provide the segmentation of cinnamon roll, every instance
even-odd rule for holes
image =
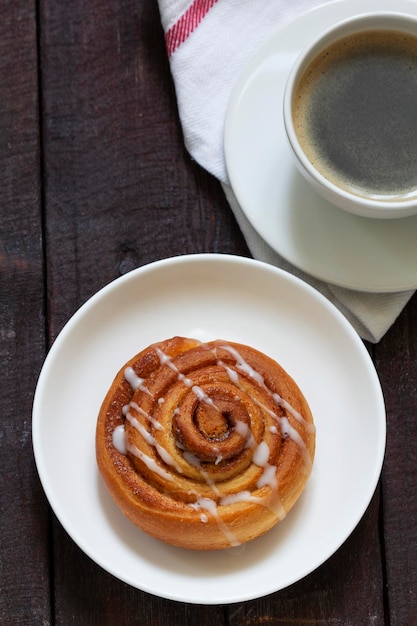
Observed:
[[[280,365],[264,354],[248,346],[220,340],[204,343],[189,338],[176,337],[148,346],[123,366],[116,376],[101,406],[96,427],[96,452],[98,467],[110,494],[126,516],[146,533],[172,545],[203,550],[221,549],[242,544],[263,534],[284,518],[302,493],[311,471],[315,449],[315,429],[309,405],[296,383]]]

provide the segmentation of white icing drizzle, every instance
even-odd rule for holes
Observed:
[[[220,529],[223,533],[229,542],[232,547],[241,545],[241,543],[234,534],[229,528],[223,521],[220,516],[218,511],[218,507],[217,503],[213,500],[209,498],[199,497],[195,503],[190,504],[190,507],[196,510],[202,509],[209,512],[214,518]],[[203,520],[202,514],[200,517],[201,521],[209,521],[206,515]]]
[[[205,481],[207,485],[211,488],[214,493],[218,496],[221,495],[219,491],[214,480],[210,478],[208,474],[204,470],[201,465],[200,460],[196,456],[189,452],[190,451],[184,450],[183,455],[186,461],[197,469],[202,477]]]
[[[143,385],[144,379],[137,376],[132,367],[127,367],[124,372],[125,379],[130,385],[133,391],[139,389],[146,393],[152,397],[152,395],[146,386]]]
[[[262,441],[255,450],[253,457],[253,462],[258,466],[263,468],[263,472],[257,483],[257,487],[260,488],[267,485],[273,490],[277,490],[278,486],[276,476],[276,466],[268,464],[270,452],[268,444],[264,441]]]
[[[287,410],[298,421],[304,424],[309,432],[315,432],[315,426],[308,422],[286,401],[278,394],[273,392],[266,386],[263,376],[251,367],[244,359],[237,350],[230,346],[223,345],[222,348],[229,352],[236,360],[237,367],[258,382],[274,401],[279,406]],[[311,472],[312,461],[304,441],[296,429],[291,426],[287,418],[279,416],[255,398],[253,398],[254,402],[262,409],[268,413],[279,425],[283,436],[288,436],[300,447],[307,472]],[[225,368],[232,382],[241,388],[238,373],[230,368],[219,359],[217,363]],[[216,348],[214,352],[217,358]]]
[[[124,415],[125,413],[126,417],[130,414],[129,411],[131,407],[144,417],[152,424],[155,429],[159,430],[163,430],[163,426],[154,418],[145,411],[135,402],[130,402],[126,409]]]
[[[177,472],[182,473],[182,468],[177,464],[173,458],[164,447],[159,444],[155,439],[138,420],[129,413],[127,413],[126,418],[129,422],[140,434],[145,441],[151,446],[155,447],[158,453],[161,458],[166,464],[175,468]]]
[[[248,424],[240,420],[237,420],[234,426],[237,433],[241,435],[242,438],[246,439],[245,449],[251,448],[255,445],[255,441],[251,430]]]
[[[262,498],[252,496],[250,491],[245,490],[222,497],[215,482],[202,467],[200,460],[177,441],[176,446],[182,450],[184,459],[198,470],[203,479],[219,499],[218,505],[214,499],[205,497],[195,492],[196,501],[189,504],[191,508],[200,512],[201,523],[208,523],[208,513],[212,515],[221,530],[232,546],[242,545],[221,518],[218,509],[219,504],[225,506],[243,502],[254,502],[266,507]],[[246,441],[245,448],[254,447],[253,463],[262,468],[262,473],[256,484],[258,489],[267,486],[278,494],[278,499],[274,513],[279,519],[283,519],[286,513],[279,498],[278,482],[276,476],[277,466],[269,464],[270,448],[264,440],[257,446],[248,423],[238,420],[233,427]],[[259,383],[277,405],[285,410],[310,432],[316,431],[314,425],[307,421],[285,400],[266,386],[263,376],[252,367],[233,346],[221,345],[236,360],[236,368]],[[147,443],[155,448],[161,459],[181,473],[182,470],[165,448],[161,446],[139,421],[130,412],[130,407],[143,416],[157,429],[162,430],[163,426],[136,403],[132,402],[123,408],[123,413]],[[126,441],[124,425],[119,425],[114,431],[112,437],[114,447],[123,454],[130,452],[142,460],[149,469],[168,481],[174,481],[172,475],[167,472],[150,457],[133,445]],[[253,397],[254,402],[274,419],[284,437],[288,435],[301,449],[306,468],[310,470],[312,462],[304,441],[296,429],[291,426],[287,417],[281,417]],[[159,347],[155,349],[161,365],[168,365],[177,375],[177,379],[185,384],[196,396],[200,402],[204,402],[217,409],[214,402],[201,387],[193,384],[192,380],[184,375],[172,361],[171,357],[163,352]],[[147,388],[143,384],[144,380],[137,376],[132,367],[127,367],[124,375],[134,391],[140,389],[153,397]],[[246,392],[240,382],[239,373],[217,358],[217,349],[208,347],[217,359],[217,365],[224,368],[230,380],[242,390]],[[278,434],[278,428],[274,423],[269,429],[272,434]],[[220,453],[215,462],[217,466],[223,459]],[[157,403],[164,404],[165,398],[159,398]],[[179,413],[179,408],[175,407],[174,414]],[[236,396],[237,402],[240,396]]]
[[[315,427],[313,423],[309,422],[303,418],[301,414],[294,409],[288,402],[276,393],[273,393],[272,396],[276,403],[283,408],[289,413],[300,423],[302,423],[308,432],[313,433],[315,432]]]
[[[230,494],[222,497],[220,501],[220,504],[225,506],[241,502],[253,502],[262,504],[262,499],[254,496],[252,496],[250,492],[245,490],[234,494]]]
[[[280,417],[273,411],[258,401],[255,402],[274,419],[278,422],[282,435],[287,436],[298,445],[302,454],[305,467],[306,473],[310,473],[312,466],[312,461],[308,450],[304,441],[298,432],[289,422],[287,417]]]
[[[193,385],[193,381],[182,373],[180,371],[172,361],[171,357],[163,352],[160,348],[156,348],[156,351],[161,364],[162,365],[166,365],[172,369],[177,375],[178,380],[186,385],[195,394],[199,401],[203,401],[214,408],[217,409],[213,401],[206,393],[202,388],[196,385]]]
[[[277,466],[269,464],[269,460],[270,450],[268,444],[263,440],[257,447],[254,453],[253,460],[255,464],[263,468],[262,474],[256,484],[257,488],[261,488],[267,486],[272,490],[276,492],[277,497],[275,507],[277,508],[268,507],[278,518],[280,520],[284,519],[286,515],[286,512],[280,499],[278,482],[276,474],[277,472]]]
[[[259,445],[256,448],[253,455],[253,462],[260,467],[264,467],[267,463],[269,458],[270,450],[268,445],[265,441],[261,441]]]
[[[259,383],[264,386],[264,379],[262,375],[251,367],[245,360],[236,349],[231,346],[227,345],[223,345],[222,348],[231,354],[235,360],[237,368],[241,370]]]
[[[184,383],[187,387],[191,388],[193,384],[192,381],[183,374],[180,371],[177,367],[172,361],[172,357],[165,353],[158,347],[155,349],[161,365],[166,365],[172,369],[177,375],[178,380]]]
[[[127,451],[126,445],[125,430],[124,425],[122,424],[115,428],[112,434],[112,442],[117,451],[123,455],[126,455]]]
[[[278,487],[276,476],[276,467],[267,463],[264,467],[263,472],[261,476],[257,482],[257,487],[260,488],[267,485],[272,489],[276,490]]]
[[[151,440],[150,442],[149,439],[154,440],[152,436],[148,433],[141,423],[133,416],[128,412],[126,415],[126,418],[133,427],[140,433],[147,443],[151,444]]]
[[[301,436],[295,428],[291,426],[291,425],[286,417],[281,417],[283,418],[279,418],[280,425],[282,432],[286,433],[300,448],[307,473],[310,473],[312,466],[312,462],[311,458],[304,441]]]
[[[234,383],[238,385],[239,380],[239,376],[237,372],[228,366],[222,361],[218,359],[217,364],[225,369],[228,375],[230,380]]]
[[[216,410],[217,408],[215,404],[211,398],[207,395],[202,388],[196,385],[193,385],[191,389],[198,399],[200,401],[204,402],[210,406],[214,407]]]
[[[174,479],[172,475],[167,472],[156,463],[152,458],[145,454],[134,445],[127,443],[127,451],[131,453],[138,458],[141,459],[148,468],[149,469],[164,479],[172,482]]]

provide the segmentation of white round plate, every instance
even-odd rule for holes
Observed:
[[[285,84],[289,70],[302,48],[321,32],[340,20],[369,11],[394,11],[417,15],[416,0],[343,0],[322,5],[280,28],[257,52],[243,72],[234,89],[228,108],[225,131],[225,157],[228,176],[237,201],[251,224],[268,245],[296,267],[316,277],[337,285],[368,292],[392,292],[417,288],[417,216],[392,220],[379,220],[355,216],[330,205],[316,193],[297,171],[284,130],[282,104]]]
[[[378,377],[362,341],[339,311],[313,288],[279,269],[251,259],[215,254],[176,257],[147,265],[112,282],[84,304],[63,329],[50,350],[40,374],[33,406],[33,444],[37,467],[47,497],[61,524],[82,550],[107,571],[132,586],[161,597],[198,604],[225,604],[256,598],[284,588],[317,568],[344,542],[365,512],[379,479],[385,448],[385,409]],[[149,537],[125,519],[104,488],[95,463],[95,425],[100,405],[118,369],[132,356],[151,343],[179,334],[204,340],[219,338],[249,344],[278,360],[297,381],[311,405],[317,428],[317,449],[313,472],[304,493],[286,519],[264,536],[241,548],[214,552],[199,552],[172,547]],[[352,449],[356,460],[352,465]]]

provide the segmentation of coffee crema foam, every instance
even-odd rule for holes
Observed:
[[[307,68],[296,86],[292,110],[295,130],[299,141],[307,157],[322,175],[335,184],[354,194],[389,201],[408,200],[417,196],[417,37],[406,33],[383,30],[370,31],[347,36],[326,48]]]

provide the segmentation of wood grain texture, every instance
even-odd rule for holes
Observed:
[[[416,294],[395,325],[375,349],[376,363],[384,390],[387,413],[387,444],[384,468],[382,476],[383,494],[383,520],[387,579],[387,598],[392,625],[413,626],[417,621],[417,422],[417,294]]]
[[[1,131],[0,152],[1,174],[0,229],[0,343],[2,386],[0,398],[0,447],[1,469],[0,508],[0,623],[8,625],[50,624],[48,545],[49,513],[34,466],[31,436],[31,409],[34,389],[45,351],[40,173],[36,28],[35,4],[24,0],[2,2],[0,6],[0,125]]]
[[[42,14],[43,35],[41,41],[44,95],[44,147],[46,167],[46,211],[49,297],[51,309],[51,339],[57,333],[74,310],[92,294],[115,277],[133,268],[164,257],[187,253],[220,251],[247,254],[247,250],[218,185],[194,164],[184,150],[175,104],[175,95],[170,75],[156,3],[82,2],[68,4],[61,2],[46,2]]]
[[[233,626],[254,626],[258,624],[266,624],[273,626],[283,626],[311,624],[352,625],[371,626],[384,624],[383,582],[383,573],[381,565],[381,547],[378,533],[379,495],[377,491],[361,522],[348,539],[333,556],[316,571],[288,588],[265,598],[235,606],[230,608],[228,625]],[[323,533],[327,532],[324,525]]]
[[[59,331],[81,304],[108,282],[133,269],[161,258],[185,253],[218,252],[251,256],[218,182],[199,167],[185,151],[173,87],[156,2],[41,0],[37,3],[5,0],[0,7],[0,105],[2,182],[0,212],[0,349],[2,357],[2,382],[0,440],[3,479],[0,492],[0,624],[78,625],[211,626],[239,626],[324,624],[342,626],[416,626],[417,611],[417,295],[378,345],[369,348],[381,378],[387,407],[388,432],[387,453],[380,485],[361,522],[337,552],[313,573],[286,589],[258,600],[227,606],[195,606],[157,598],[124,584],[100,568],[79,549],[51,513],[41,488],[32,455],[30,425],[33,394],[42,361]]]
[[[165,600],[135,589],[123,583],[93,564],[72,541],[57,522],[54,535],[56,550],[56,560],[59,565],[56,569],[55,582],[56,593],[55,624],[65,626],[113,626],[117,624],[125,626],[135,626],[139,624],[157,626],[201,626],[221,626],[224,622],[224,608],[219,606],[206,607]]]
[[[175,95],[169,71],[157,7],[149,3],[49,2],[43,4],[41,46],[43,77],[46,238],[50,342],[54,339],[71,314],[91,295],[114,278],[148,262],[177,254],[203,252],[249,253],[223,196],[220,186],[194,163],[185,151],[175,105]],[[104,572],[83,555],[58,525],[54,534],[54,584],[56,624],[134,624],[140,614],[142,624],[222,624],[223,611],[219,608],[204,609],[182,606],[149,597],[126,586]]]

